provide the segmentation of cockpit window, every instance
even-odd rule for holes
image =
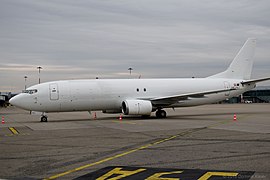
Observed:
[[[31,94],[37,93],[39,91],[36,89],[32,89],[28,90],[23,90],[22,93],[26,93]]]

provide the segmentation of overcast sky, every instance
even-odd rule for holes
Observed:
[[[205,77],[225,70],[229,64],[248,37],[254,37],[258,39],[253,72],[253,78],[270,76],[270,0],[264,0],[165,0],[87,0],[0,0],[0,91],[21,91],[25,84],[23,76],[27,76],[27,86],[39,83],[37,66],[43,67],[41,74],[41,82],[56,80],[87,78],[93,79],[97,76],[101,78],[129,78],[129,67],[133,67],[132,78],[138,78],[141,74],[141,78],[176,77]],[[270,85],[269,81],[262,85]]]

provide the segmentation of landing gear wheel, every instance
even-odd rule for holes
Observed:
[[[48,119],[47,116],[42,116],[41,118],[41,122],[47,122]]]
[[[156,113],[156,117],[159,118],[166,118],[166,111],[162,110],[157,110]]]

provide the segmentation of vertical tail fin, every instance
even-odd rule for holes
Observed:
[[[209,77],[210,78],[222,78],[237,79],[241,79],[246,80],[250,79],[253,65],[253,61],[254,53],[256,45],[256,39],[254,38],[249,38],[245,43],[233,60],[230,65],[228,69],[223,72],[217,74]]]

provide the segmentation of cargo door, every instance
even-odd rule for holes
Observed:
[[[58,84],[54,83],[49,85],[50,93],[50,100],[58,100],[59,98]]]

